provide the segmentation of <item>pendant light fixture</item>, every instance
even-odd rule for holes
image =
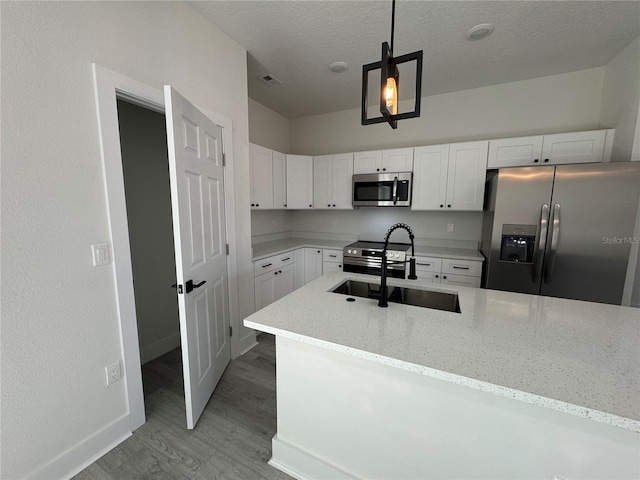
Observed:
[[[362,92],[361,124],[366,125],[387,122],[393,129],[397,129],[397,120],[420,117],[420,110],[423,50],[393,58],[395,19],[395,0],[392,1],[391,36],[391,44],[386,42],[382,43],[382,57],[381,61],[363,65]],[[413,112],[398,113],[399,72],[397,66],[412,61],[416,61],[415,103]],[[381,70],[379,95],[380,112],[383,116],[368,119],[367,112],[368,86],[369,72],[377,69]]]

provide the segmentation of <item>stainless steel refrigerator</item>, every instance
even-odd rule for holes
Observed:
[[[486,258],[483,284],[486,288],[614,304],[621,304],[631,245],[639,240],[633,236],[640,193],[640,163],[635,162],[587,164],[538,167],[508,168],[490,173],[487,183],[485,210],[481,248]]]

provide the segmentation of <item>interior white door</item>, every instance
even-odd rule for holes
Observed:
[[[171,193],[182,354],[187,422],[187,428],[193,429],[230,359],[230,344],[227,265],[222,146],[222,130],[189,102],[168,85],[164,87],[165,100]]]

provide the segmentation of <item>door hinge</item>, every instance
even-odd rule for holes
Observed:
[[[226,165],[226,155],[223,151],[222,158],[222,164],[224,168]]]
[[[229,255],[230,251],[229,245],[227,242],[226,247],[226,255]]]
[[[229,326],[229,335],[230,337],[233,336],[233,330],[232,326]]]

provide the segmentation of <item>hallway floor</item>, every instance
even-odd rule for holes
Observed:
[[[292,478],[267,464],[271,454],[271,440],[276,431],[275,356],[275,337],[264,333],[258,336],[259,345],[229,364],[194,430],[187,430],[182,379],[180,349],[176,349],[144,365],[143,376],[147,422],[123,443],[75,476],[74,480],[163,479],[206,479],[243,480],[258,479],[283,480]]]

